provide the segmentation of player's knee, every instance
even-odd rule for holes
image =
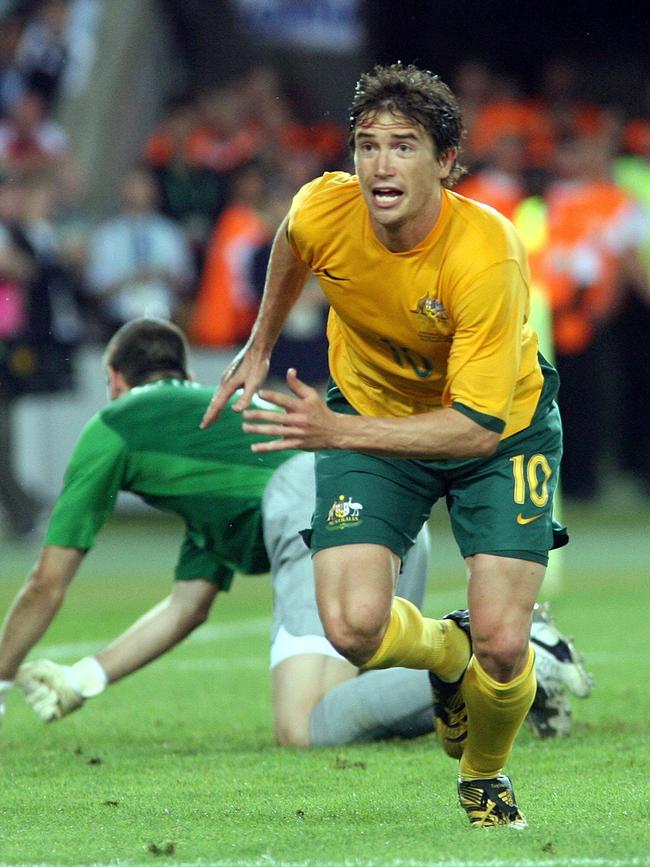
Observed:
[[[373,656],[381,641],[381,634],[378,628],[371,624],[350,623],[340,619],[334,619],[325,624],[325,630],[326,636],[335,649],[346,659],[356,665],[362,665]]]
[[[335,598],[319,605],[319,613],[327,638],[337,651],[349,661],[358,666],[363,664],[371,658],[381,643],[386,623],[386,613],[381,605],[363,604],[345,604]]]
[[[484,670],[493,678],[499,682],[506,683],[514,678],[521,670],[527,658],[529,642],[527,633],[521,634],[514,630],[507,631],[502,629],[483,636],[473,636],[473,652]]]
[[[302,748],[310,746],[308,726],[305,720],[287,717],[280,719],[276,719],[274,728],[276,741],[279,746],[288,747],[300,747]]]

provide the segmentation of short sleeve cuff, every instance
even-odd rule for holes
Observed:
[[[505,421],[496,417],[487,414],[481,413],[461,403],[454,401],[451,407],[469,418],[480,426],[488,430],[501,434],[505,428]]]

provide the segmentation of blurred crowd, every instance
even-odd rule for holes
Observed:
[[[195,345],[212,348],[235,347],[247,338],[259,304],[271,240],[298,187],[327,169],[351,169],[344,126],[328,119],[307,122],[278,71],[265,65],[227,82],[176,98],[149,133],[138,158],[123,176],[118,206],[110,216],[90,213],[87,201],[88,167],[80,166],[55,115],[63,74],[72,52],[66,21],[68,0],[42,0],[0,19],[0,399],[0,450],[10,454],[8,407],[16,396],[72,387],[74,348],[87,343],[101,344],[122,323],[140,314],[168,317],[184,327]],[[461,160],[468,170],[456,191],[497,208],[517,224],[529,248],[534,288],[550,302],[556,362],[561,374],[566,443],[563,483],[567,496],[589,500],[600,492],[605,436],[622,469],[631,472],[650,494],[650,287],[650,78],[640,116],[592,97],[581,65],[564,61],[549,62],[533,93],[522,93],[516,81],[472,60],[461,65],[449,82],[460,99],[468,131]],[[280,377],[290,361],[307,381],[321,384],[326,371],[325,306],[319,289],[310,283],[286,326],[270,374]],[[22,497],[9,470],[0,468],[0,492],[11,501],[16,533],[33,523],[33,505]]]
[[[527,244],[534,292],[541,293],[550,307],[554,357],[561,379],[560,402],[564,426],[563,492],[570,498],[589,500],[600,494],[603,486],[604,455],[613,457],[615,467],[632,475],[644,493],[650,494],[650,411],[647,398],[650,393],[650,228],[650,76],[644,84],[644,114],[632,117],[618,105],[604,105],[584,95],[589,92],[584,70],[578,64],[557,60],[547,65],[533,95],[523,95],[514,80],[494,74],[481,63],[468,62],[459,69],[454,84],[464,110],[468,131],[464,156],[470,172],[457,186],[456,191],[495,207],[515,223]]]

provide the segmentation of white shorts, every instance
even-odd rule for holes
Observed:
[[[331,657],[345,661],[344,657],[338,653],[328,640],[322,635],[311,635],[293,636],[284,628],[281,624],[271,646],[270,668],[272,669],[285,660],[292,657],[305,654],[314,654]]]
[[[271,667],[292,656],[307,653],[317,653],[343,659],[327,640],[318,614],[310,551],[298,532],[310,527],[315,497],[314,456],[310,453],[300,453],[282,464],[271,477],[263,495],[262,506],[264,540],[270,564],[273,589],[273,616],[271,638]],[[425,525],[405,558],[396,593],[414,603],[418,608],[422,607],[426,586],[430,543],[428,530]]]

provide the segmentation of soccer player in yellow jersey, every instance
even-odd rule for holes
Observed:
[[[534,655],[529,643],[531,615],[551,548],[567,543],[566,531],[552,520],[552,503],[561,453],[561,426],[556,402],[557,372],[538,354],[537,337],[528,323],[529,279],[524,247],[511,223],[491,209],[453,193],[450,188],[461,172],[458,157],[463,128],[455,96],[435,74],[397,63],[362,75],[352,101],[350,135],[356,174],[328,173],[301,188],[275,239],[261,308],[249,341],[227,369],[201,423],[207,428],[219,415],[236,389],[245,389],[232,408],[243,413],[245,431],[274,437],[251,447],[260,453],[290,447],[316,452],[317,496],[311,530],[303,533],[312,550],[320,615],[330,642],[349,660],[366,669],[400,666],[430,670],[438,735],[449,755],[459,760],[458,796],[473,826],[526,827],[504,766],[535,693]],[[469,620],[462,611],[438,621],[426,618],[409,602],[393,595],[403,557],[438,498],[446,497],[453,531],[467,567]],[[250,407],[251,398],[264,381],[274,343],[310,272],[316,275],[331,305],[328,327],[330,380],[326,403],[290,369],[286,378],[291,393],[260,392],[286,412],[283,416]]]

